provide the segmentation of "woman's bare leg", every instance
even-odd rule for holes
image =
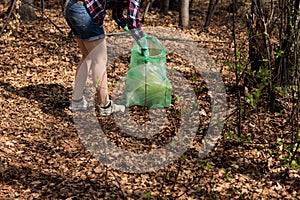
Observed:
[[[96,93],[100,106],[105,106],[109,101],[108,89],[107,72],[106,68],[107,62],[107,52],[106,43],[105,39],[101,39],[93,41],[84,41],[77,38],[76,40],[80,48],[82,55],[82,57],[78,65],[76,72],[75,83],[73,95],[73,100],[77,100],[83,98],[83,90],[86,82],[90,67],[91,67],[92,73],[93,83],[96,88]]]
[[[77,100],[82,99],[83,95],[84,86],[85,86],[88,74],[89,68],[89,67],[91,64],[91,62],[87,57],[89,53],[85,46],[83,41],[80,39],[76,38],[76,40],[80,48],[82,55],[81,59],[77,66],[75,77],[75,83],[73,93],[73,100]]]
[[[91,65],[92,75],[94,85],[96,88],[96,93],[100,106],[105,106],[109,101],[108,89],[107,72],[107,52],[106,43],[105,39],[99,39],[101,40],[89,41],[88,42],[84,41],[83,43],[88,52],[88,54],[87,59],[91,61]]]

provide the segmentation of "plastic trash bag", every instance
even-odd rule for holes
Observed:
[[[133,45],[131,52],[131,57],[130,62],[129,69],[126,76],[126,81],[124,97],[125,105],[128,107],[136,105],[139,106],[146,106],[149,108],[162,108],[167,107],[171,104],[172,96],[172,86],[169,80],[166,75],[166,59],[167,51],[162,45],[157,38],[153,37],[155,36],[146,35],[150,55],[149,57],[145,57],[141,54],[141,50],[136,41]]]

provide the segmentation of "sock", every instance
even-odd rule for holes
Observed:
[[[83,96],[81,99],[75,100],[71,100],[75,103],[78,103],[82,101],[83,100]]]
[[[109,101],[106,105],[102,107],[101,105],[101,108],[106,109],[110,107],[111,105],[111,101]]]

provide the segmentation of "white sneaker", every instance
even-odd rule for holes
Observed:
[[[88,109],[89,105],[87,101],[86,101],[84,97],[83,97],[81,101],[79,102],[77,102],[71,101],[71,106],[70,104],[69,109],[75,112],[78,111],[86,111]]]
[[[110,100],[110,106],[107,108],[102,108],[99,104],[99,109],[101,117],[102,116],[108,116],[115,112],[123,112],[125,111],[125,107],[124,105],[120,105],[114,104],[112,100]]]

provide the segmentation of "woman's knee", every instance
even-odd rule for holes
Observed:
[[[104,38],[103,39],[99,39],[92,41],[84,41],[84,44],[89,53],[91,53],[95,51],[100,52],[105,51],[106,53],[106,42]]]

